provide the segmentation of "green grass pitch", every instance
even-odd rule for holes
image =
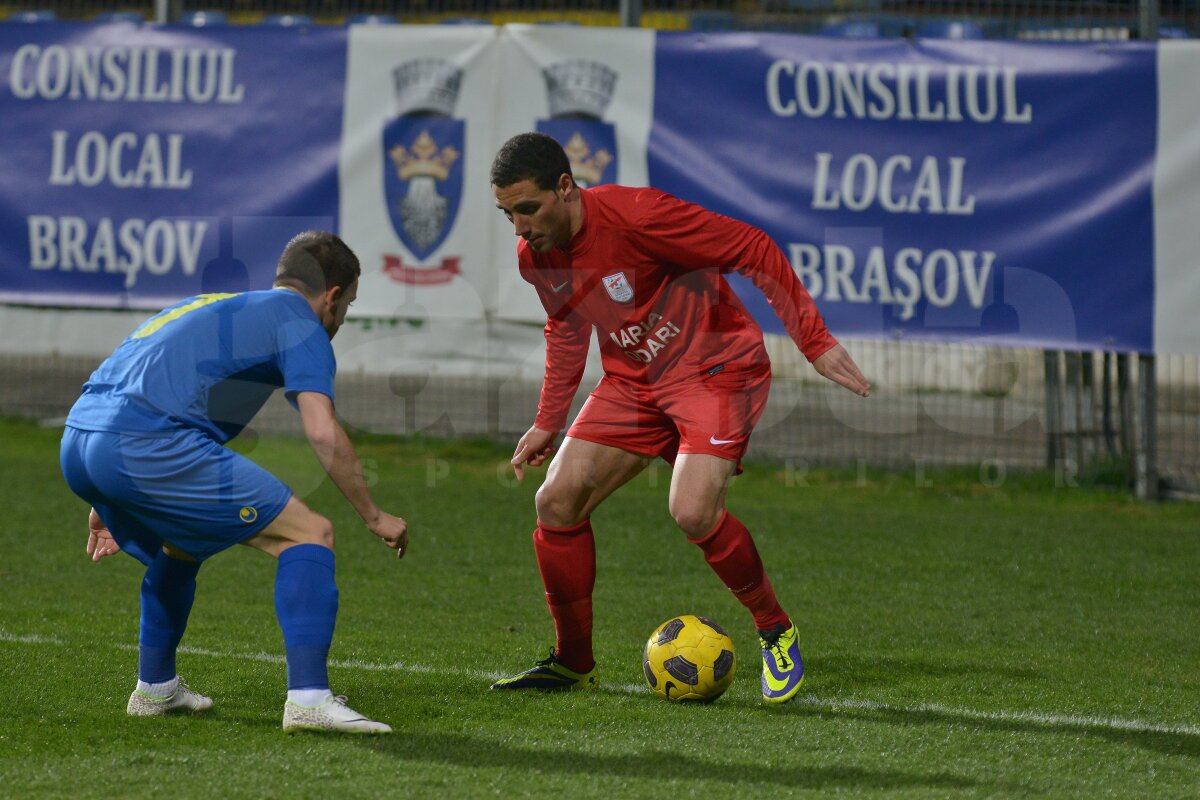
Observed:
[[[273,561],[246,547],[223,553],[205,565],[179,667],[190,682],[217,702],[213,714],[189,718],[127,718],[123,708],[136,676],[139,565],[123,555],[94,566],[84,554],[85,506],[66,489],[57,470],[58,431],[0,419],[0,783],[0,797],[405,798],[1078,797],[1200,797],[1200,507],[1146,506],[1102,490],[1054,489],[1051,476],[1011,477],[999,487],[987,487],[965,472],[914,474],[793,473],[753,463],[731,490],[730,506],[752,530],[781,599],[800,624],[809,677],[796,703],[768,708],[759,697],[756,641],[749,618],[673,525],[666,511],[667,468],[647,473],[613,497],[594,517],[598,554],[595,637],[604,690],[588,694],[516,696],[488,692],[491,677],[530,666],[553,642],[530,542],[536,482],[514,485],[503,468],[509,448],[477,443],[364,438],[358,443],[380,503],[411,523],[411,554],[399,562],[363,528],[320,471],[303,440],[265,439],[242,447],[335,522],[341,604],[330,678],[354,707],[397,728],[391,737],[286,736],[279,728],[285,688],[282,639],[272,611]],[[678,612],[704,614],[723,624],[738,646],[737,678],[727,695],[709,706],[674,706],[655,699],[642,685],[640,650],[651,629]]]

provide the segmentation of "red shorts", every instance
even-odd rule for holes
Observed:
[[[758,364],[753,366],[721,369],[714,374],[702,373],[693,379],[652,386],[639,385],[604,377],[590,395],[568,431],[568,436],[649,456],[660,456],[673,465],[677,453],[710,454],[738,463],[746,452],[753,428],[764,411],[770,386],[770,364]]]

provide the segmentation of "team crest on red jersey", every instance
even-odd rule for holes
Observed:
[[[619,272],[602,278],[603,284],[609,296],[615,301],[619,303],[629,303],[633,298],[634,294],[633,289],[624,272]]]

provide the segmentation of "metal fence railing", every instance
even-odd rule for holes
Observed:
[[[173,10],[200,24],[344,24],[348,22],[456,23],[563,22],[586,25],[620,25],[632,6],[641,26],[660,29],[785,31],[856,37],[919,36],[945,38],[1110,39],[1145,38],[1148,29],[1163,37],[1200,36],[1200,4],[1192,0],[999,0],[963,3],[939,0],[661,0],[414,0],[403,4],[390,0],[101,0],[6,0],[0,3],[0,18],[84,20],[119,18],[152,21]]]
[[[1047,355],[1040,350],[991,348],[974,345],[852,341],[847,344],[874,385],[871,399],[865,402],[817,377],[785,338],[770,339],[775,377],[767,410],[756,431],[750,454],[783,463],[798,471],[817,465],[855,465],[915,471],[953,465],[977,466],[984,483],[1018,471],[1047,468],[1064,487],[1098,478],[1134,487],[1141,430],[1137,406],[1142,387],[1136,358],[1099,353],[1051,354],[1058,367],[1056,391],[1048,391]],[[491,437],[514,441],[528,428],[537,404],[538,382],[399,373],[389,375],[345,374],[338,381],[339,413],[351,428],[377,433]],[[1156,472],[1166,493],[1200,497],[1200,356],[1158,357],[1155,379]],[[63,418],[99,358],[0,355],[0,413],[55,421]],[[252,424],[258,432],[301,434],[297,414],[277,399]]]

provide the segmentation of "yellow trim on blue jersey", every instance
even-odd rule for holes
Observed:
[[[233,293],[213,293],[200,295],[191,303],[175,308],[168,312],[162,313],[150,319],[133,334],[131,338],[138,339],[147,337],[155,333],[167,324],[192,311],[221,300],[237,296]]]

